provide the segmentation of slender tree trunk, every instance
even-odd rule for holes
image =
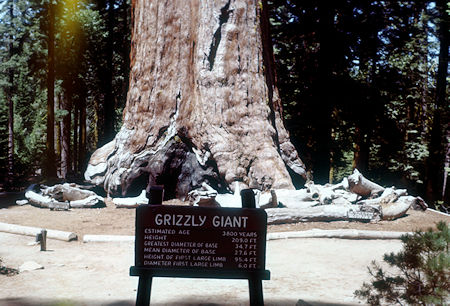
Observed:
[[[55,159],[57,162],[56,170],[57,172],[57,177],[61,178],[61,161],[62,155],[61,157],[62,145],[62,133],[61,122],[55,121],[55,129],[54,127],[55,133]],[[56,98],[56,109],[62,109],[62,101],[61,93],[59,93]]]
[[[313,178],[316,183],[328,183],[330,174],[331,146],[332,142],[331,135],[332,96],[330,90],[332,80],[331,73],[333,65],[332,61],[333,55],[332,36],[334,20],[333,8],[324,0],[319,3],[319,13],[320,17],[319,24],[319,39],[320,43],[319,64],[319,83],[317,87],[319,100],[317,112],[319,110],[322,116],[318,116],[319,120],[316,127],[317,131],[315,137],[317,144],[317,149],[313,169]]]
[[[109,142],[114,136],[115,114],[115,98],[113,94],[113,73],[114,69],[113,64],[113,52],[114,30],[114,0],[108,0],[110,1],[105,1],[104,16],[106,20],[108,37],[106,43],[106,66],[103,73],[104,81],[104,88],[105,92],[103,110],[103,121],[104,123],[102,136],[100,142],[102,144]]]
[[[14,182],[14,102],[13,97],[14,89],[14,73],[11,67],[8,72],[9,76],[9,82],[7,98],[8,100],[8,143],[7,176],[7,183],[11,186]],[[11,33],[9,36],[9,58],[11,61],[14,54],[14,49],[13,42],[14,38]],[[14,1],[11,1],[9,5],[9,12],[11,23],[13,23],[14,15]]]
[[[361,50],[359,56],[360,65],[359,67],[360,73],[367,75],[364,81],[367,90],[364,93],[359,102],[361,107],[355,120],[354,155],[353,168],[357,169],[363,173],[367,173],[369,168],[370,154],[370,147],[372,140],[373,132],[373,128],[375,124],[374,116],[368,110],[377,106],[372,102],[378,99],[373,89],[377,87],[376,82],[377,77],[376,73],[377,67],[376,68],[378,49],[378,37],[377,28],[370,23],[375,22],[376,18],[371,18],[370,15],[371,10],[369,2],[364,2],[365,4],[363,9],[364,13],[368,15],[366,22],[361,26],[365,27],[365,34],[361,39]]]
[[[447,92],[448,63],[449,37],[449,31],[448,6],[448,2],[444,0],[440,0],[436,2],[440,13],[439,32],[440,49],[439,58],[439,63],[437,76],[436,93],[436,100],[439,108],[441,108],[441,112],[435,115],[440,117],[438,121],[443,123],[439,125],[440,137],[436,134],[436,141],[439,137],[442,140],[440,145],[442,154],[439,159],[442,163],[438,167],[437,174],[441,174],[441,177],[437,179],[440,190],[440,199],[444,201],[447,186],[449,155],[450,140],[448,131],[450,130],[450,117],[449,104]]]
[[[62,109],[67,111],[67,114],[63,118],[61,122],[61,132],[62,136],[61,145],[61,178],[67,178],[68,173],[71,172],[71,149],[70,144],[71,146],[71,111],[72,105],[71,101],[72,97],[70,92],[66,92],[63,97],[62,102]]]
[[[78,155],[78,171],[82,171],[83,169],[81,168],[84,164],[86,148],[86,112],[85,101],[84,97],[80,99],[79,120],[79,139],[78,146],[79,144]]]
[[[48,45],[48,59],[47,66],[48,64],[47,80],[47,127],[46,150],[46,176],[50,178],[56,177],[56,167],[55,148],[54,141],[55,143],[54,130],[54,93],[55,71],[55,53],[54,49],[55,39],[55,11],[54,4],[50,1],[48,4],[48,21],[49,25],[47,41]]]
[[[443,0],[439,0],[436,4],[439,12],[440,18],[438,31],[439,35],[440,48],[438,69],[436,83],[436,93],[435,97],[436,105],[433,117],[433,121],[431,133],[430,146],[430,153],[428,163],[428,168],[429,180],[427,186],[428,199],[433,200],[442,200],[445,193],[445,187],[446,177],[443,176],[447,173],[444,169],[446,150],[448,140],[444,138],[444,132],[447,128],[449,120],[449,116],[447,90],[448,62],[449,34],[449,30],[447,14],[447,1]]]
[[[355,131],[354,156],[353,161],[353,168],[358,170],[363,173],[367,173],[368,168],[369,154],[369,146],[365,138],[364,132],[362,132],[360,128],[356,126]]]
[[[80,109],[78,100],[75,101],[74,112],[74,116],[73,122],[74,120],[73,135],[73,164],[73,171],[78,174],[78,160],[79,144],[78,146],[79,140],[79,115]]]
[[[271,72],[271,51],[267,50],[268,42],[262,42],[269,37],[261,20],[265,18],[265,2],[241,0],[201,1],[161,1],[134,0],[133,5],[134,26],[132,39],[130,83],[122,128],[112,142],[97,150],[92,156],[84,177],[97,184],[103,184],[109,194],[129,194],[133,189],[139,192],[148,184],[165,184],[166,198],[186,196],[189,191],[205,182],[219,190],[227,190],[233,181],[240,181],[249,186],[266,190],[272,188],[294,188],[287,167],[299,175],[305,175],[304,167],[290,141],[282,122],[281,105],[275,85],[275,76]]]
[[[446,136],[447,140],[445,153],[444,170],[443,182],[442,191],[442,198],[444,202],[445,203],[449,204],[450,202],[450,184],[448,180],[449,180],[450,172],[450,124],[447,124]]]

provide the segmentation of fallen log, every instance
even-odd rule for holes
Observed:
[[[42,228],[26,226],[4,223],[0,222],[0,231],[13,234],[17,234],[29,236],[35,236],[41,233]],[[56,230],[51,230],[47,229],[47,238],[55,239],[64,241],[68,241],[77,240],[77,236],[75,233]]]
[[[218,194],[215,198],[215,203],[217,203],[218,207],[242,208],[242,200],[240,195],[238,194]]]
[[[216,201],[216,197],[219,193],[210,186],[204,182],[203,182],[201,188],[190,191],[187,196],[188,201],[191,206],[214,207],[220,207],[220,206]]]
[[[259,205],[262,208],[273,208],[279,206],[289,208],[296,208],[300,209],[320,204],[318,201],[312,201],[311,197],[306,188],[298,190],[294,190],[280,189],[271,191],[271,193],[261,193]]]
[[[405,195],[406,195],[406,191],[404,189],[400,190],[396,190],[393,188],[386,188],[380,196],[376,198],[360,200],[355,204],[362,205],[379,205],[383,203],[392,203],[396,201],[400,196]]]
[[[69,202],[70,208],[95,208],[104,207],[105,205],[103,197],[97,195],[93,195],[86,198],[78,200],[74,200]]]
[[[311,230],[291,232],[275,232],[267,234],[267,240],[273,240],[293,238],[327,238],[350,239],[399,239],[405,235],[411,234],[411,232],[402,232],[380,231],[361,230],[349,229],[326,230],[316,229],[311,229]]]
[[[334,191],[339,190],[348,190],[349,186],[348,180],[345,176],[340,183],[336,184],[335,184],[329,187]]]
[[[350,191],[344,190],[339,189],[334,191],[336,195],[336,199],[333,200],[333,205],[335,202],[339,202],[339,199],[342,199],[351,203],[352,204],[356,204],[361,197],[360,195],[354,193],[348,192]]]
[[[117,235],[84,235],[83,237],[83,241],[84,243],[91,242],[134,242],[135,240],[135,236]]]
[[[382,220],[393,220],[398,218],[404,216],[411,206],[416,200],[416,198],[412,196],[403,196],[398,198],[395,202],[382,203],[380,204],[382,208]]]
[[[135,197],[121,198],[113,198],[112,201],[118,209],[119,208],[135,208],[139,206],[140,205],[148,204],[149,200],[146,196],[146,190],[144,189],[139,196]]]
[[[33,191],[30,190],[25,193],[25,197],[27,198],[31,205],[39,207],[48,208],[52,210],[67,210],[70,208],[70,204],[66,202],[60,202],[47,196],[44,196],[37,193]]]
[[[335,198],[336,198],[336,194],[334,192],[331,188],[326,188],[326,187],[324,188],[320,188],[319,191],[319,202],[323,205],[333,204],[332,203]]]
[[[344,205],[340,206],[336,205],[320,205],[318,206],[301,209],[283,208],[275,208],[265,209],[268,216],[268,224],[280,224],[289,223],[306,222],[329,221],[357,220],[364,221],[377,221],[380,217],[380,212],[378,207],[357,205]]]
[[[319,191],[319,185],[314,184],[312,181],[306,184],[305,183],[306,189],[306,190],[311,200],[318,201],[319,201],[320,192]]]
[[[352,175],[348,176],[347,180],[349,185],[349,190],[353,193],[366,197],[374,197],[383,192],[385,188],[371,181],[366,178],[355,168]]]
[[[338,197],[334,198],[331,204],[336,205],[352,205],[353,203],[344,197],[340,196],[336,196]]]
[[[94,192],[89,190],[82,189],[75,184],[65,183],[63,184],[58,184],[50,187],[42,188],[42,194],[50,197],[56,200],[61,202],[70,201],[76,201],[85,199],[89,197],[98,195]]]
[[[427,204],[420,196],[416,197],[414,202],[412,203],[411,208],[415,210],[420,210],[424,211],[428,209],[428,205]]]
[[[310,182],[305,185],[308,193],[311,199],[315,201],[319,201],[319,203],[323,205],[327,205],[332,204],[333,200],[337,198],[338,197],[335,192],[335,191],[343,187],[342,183],[334,185],[328,185],[328,184],[324,186],[320,185],[317,185],[312,182]]]

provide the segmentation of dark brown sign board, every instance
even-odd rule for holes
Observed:
[[[143,303],[148,305],[150,297],[150,289],[145,289],[151,285],[151,277],[221,278],[226,279],[249,279],[251,305],[258,305],[262,303],[262,287],[261,280],[266,280],[270,278],[270,272],[265,269],[266,234],[267,230],[267,215],[264,210],[252,208],[221,208],[157,205],[141,205],[136,210],[135,266],[130,268],[130,276],[140,276],[138,292],[138,297]],[[149,291],[144,296],[139,297],[139,291]],[[252,304],[252,300],[259,302]],[[255,298],[255,294],[261,298]]]
[[[243,208],[222,208],[143,205],[137,208],[136,225],[135,266],[151,268],[176,268],[194,270],[218,269],[244,271],[265,270],[265,251],[267,215],[264,210]]]

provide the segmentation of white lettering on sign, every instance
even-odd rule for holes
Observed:
[[[155,224],[161,226],[173,226],[200,227],[206,224],[207,216],[199,215],[191,215],[159,214],[155,214]],[[247,224],[248,216],[221,216],[217,215],[212,218],[212,227],[233,228],[246,228]],[[183,232],[178,233],[188,235],[191,233],[187,230]],[[176,232],[169,232],[169,234],[173,234]]]
[[[246,216],[214,216],[212,220],[213,226],[216,227],[231,227],[246,228],[247,224],[247,221],[248,217]]]
[[[204,225],[207,218],[206,216],[197,215],[177,215],[167,214],[161,215],[163,214],[157,214],[155,217],[155,222],[157,225],[172,226],[188,226],[197,227],[202,226]]]

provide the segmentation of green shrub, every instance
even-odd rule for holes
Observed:
[[[356,297],[366,301],[370,305],[392,304],[407,305],[448,305],[450,301],[450,256],[449,252],[450,232],[447,224],[442,221],[437,224],[437,231],[429,230],[425,232],[418,231],[411,235],[406,235],[401,238],[403,243],[403,250],[397,253],[384,254],[384,262],[396,271],[392,273],[384,271],[374,260],[369,268],[369,272],[372,277],[371,283],[363,283],[362,287],[354,293]]]
[[[0,257],[0,275],[4,275],[11,276],[19,273],[20,272],[16,269],[11,268],[4,266],[3,267],[2,260]]]

